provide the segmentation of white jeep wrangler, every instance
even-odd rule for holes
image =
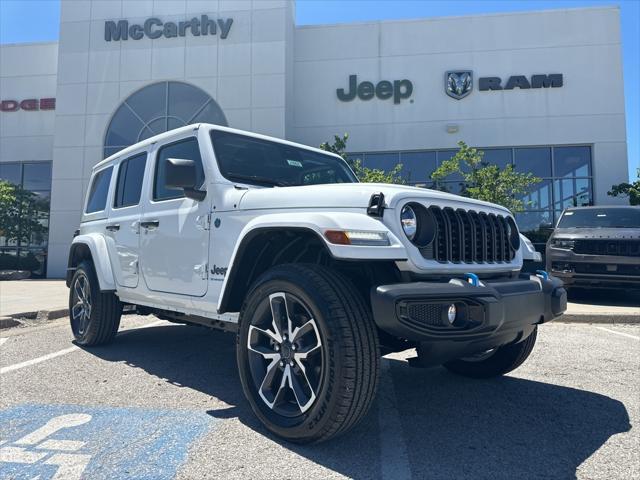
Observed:
[[[123,307],[176,322],[237,331],[237,362],[243,390],[255,414],[274,433],[295,442],[318,442],[345,432],[362,419],[374,399],[382,354],[416,348],[417,356],[410,362],[417,366],[443,365],[455,373],[473,377],[499,376],[518,367],[529,355],[535,343],[537,325],[560,315],[566,309],[566,294],[559,282],[541,271],[536,275],[520,274],[525,248],[510,212],[499,206],[436,191],[396,185],[359,183],[349,166],[338,155],[280,140],[205,123],[176,129],[131,146],[95,165],[80,226],[70,249],[67,278],[71,328],[78,344],[88,346],[107,343],[116,336]]]

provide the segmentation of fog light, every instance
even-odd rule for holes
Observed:
[[[448,307],[447,318],[448,320],[451,325],[454,323],[457,315],[457,309],[455,305],[456,304],[452,304]]]

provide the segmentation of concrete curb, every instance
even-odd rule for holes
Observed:
[[[21,325],[23,320],[29,320],[39,322],[44,322],[68,316],[69,312],[68,308],[60,308],[62,309],[47,310],[43,310],[13,314],[6,316],[0,317],[0,329],[5,329]]]
[[[10,317],[6,317],[2,316],[4,317],[0,317],[0,329],[4,329],[14,327],[20,325],[20,322]]]
[[[628,313],[630,314],[583,314],[567,313],[554,320],[558,322],[573,323],[584,323],[607,324],[640,324],[640,315]]]

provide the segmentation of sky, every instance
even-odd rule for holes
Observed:
[[[635,178],[635,170],[640,167],[640,0],[600,0],[512,1],[452,0],[447,1],[431,0],[296,0],[297,25],[343,23],[390,19],[403,19],[505,12],[615,5],[620,7],[621,17],[624,79],[629,167],[630,178]],[[0,0],[0,43],[10,43],[56,41],[59,33],[59,0]]]

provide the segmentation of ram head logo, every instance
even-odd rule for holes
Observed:
[[[457,100],[464,98],[471,93],[473,86],[472,71],[468,70],[461,70],[459,71],[447,71],[445,74],[445,91],[447,95]]]

